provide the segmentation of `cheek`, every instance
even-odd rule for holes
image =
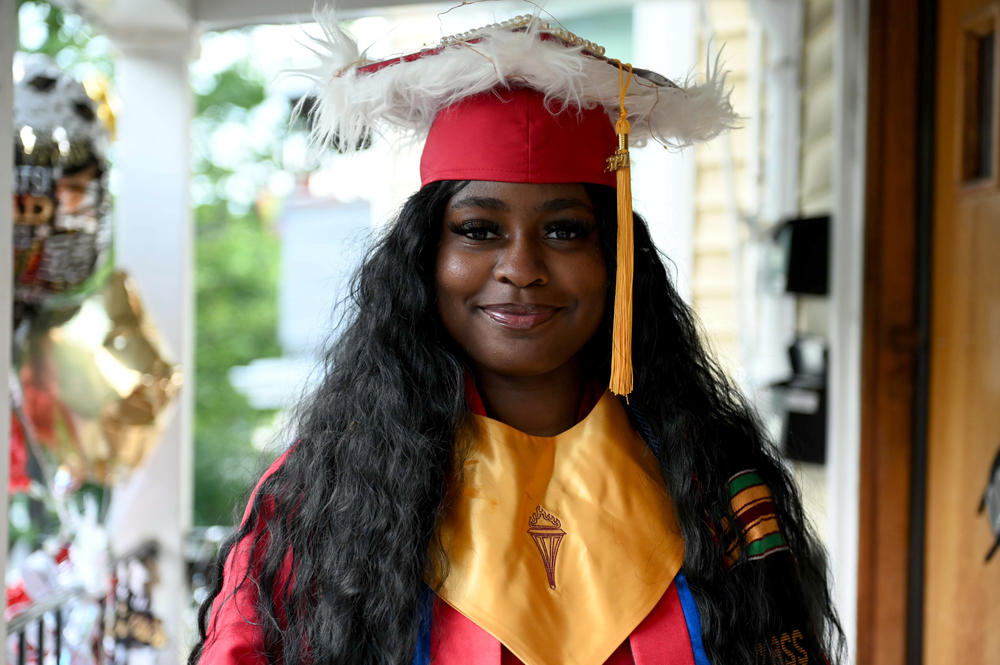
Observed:
[[[477,266],[459,253],[441,250],[437,259],[435,279],[439,313],[446,325],[461,315],[466,299],[475,293],[477,288]]]
[[[580,301],[587,314],[588,323],[592,323],[596,327],[603,318],[605,310],[609,305],[609,274],[602,255],[599,249],[584,263],[576,267],[573,273],[573,279],[578,293]]]
[[[439,291],[448,291],[455,288],[459,288],[468,277],[471,271],[468,262],[461,260],[461,258],[452,253],[442,253],[438,258],[436,266],[436,279]]]
[[[596,281],[590,286],[592,287],[589,293],[589,303],[587,321],[588,326],[590,329],[588,338],[596,333],[604,320],[606,311],[613,306],[613,293],[609,296],[606,279],[598,282]]]

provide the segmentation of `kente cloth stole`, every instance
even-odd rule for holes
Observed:
[[[747,469],[734,474],[727,483],[731,498],[730,505],[736,520],[736,527],[743,534],[747,548],[747,560],[759,560],[779,552],[787,552],[789,548],[779,525],[771,492],[757,471],[753,469]],[[726,567],[733,567],[740,559],[740,544],[738,531],[730,527],[727,520],[723,519],[727,549],[725,557]]]
[[[447,576],[437,593],[442,600],[495,637],[527,665],[602,664],[655,607],[683,564],[683,543],[675,512],[654,455],[633,429],[619,400],[607,392],[584,419],[556,437],[531,436],[487,417],[475,416],[462,468],[461,486],[439,528],[449,565]]]

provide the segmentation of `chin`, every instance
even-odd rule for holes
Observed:
[[[517,378],[526,378],[544,376],[557,371],[573,360],[569,358],[555,357],[549,353],[530,354],[518,353],[511,356],[496,356],[485,358],[480,361],[473,360],[474,364],[481,370],[496,375]]]

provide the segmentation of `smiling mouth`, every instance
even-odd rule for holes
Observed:
[[[482,311],[495,322],[505,327],[518,330],[528,330],[538,326],[551,319],[562,308],[546,305],[499,304],[495,305],[489,305],[481,307]]]

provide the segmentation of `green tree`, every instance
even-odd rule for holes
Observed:
[[[109,40],[98,33],[78,15],[65,11],[59,6],[43,0],[18,0],[17,5],[20,25],[18,50],[41,53],[53,58],[62,69],[79,78],[97,72],[109,78],[113,78],[114,66]]]
[[[194,434],[194,524],[230,524],[234,508],[258,471],[258,454],[251,444],[255,430],[273,420],[274,412],[254,410],[232,386],[227,375],[231,368],[259,358],[282,354],[276,338],[277,316],[278,242],[267,221],[261,218],[256,206],[238,207],[226,198],[224,184],[235,172],[213,162],[206,146],[211,133],[227,122],[241,122],[267,99],[265,86],[247,62],[241,61],[216,74],[209,88],[196,96],[196,133],[193,175],[208,195],[195,210],[196,231],[196,392]],[[276,167],[277,145],[253,155],[255,163]]]

